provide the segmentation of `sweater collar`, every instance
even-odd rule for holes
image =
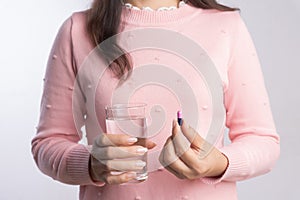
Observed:
[[[134,24],[142,26],[145,25],[157,25],[169,23],[175,23],[173,22],[179,23],[184,20],[190,16],[192,16],[198,8],[196,8],[188,2],[185,5],[173,10],[159,10],[161,11],[156,10],[152,11],[146,10],[141,10],[129,9],[123,6],[122,9],[121,22],[123,22],[129,24]]]

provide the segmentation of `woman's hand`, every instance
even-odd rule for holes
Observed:
[[[93,180],[97,182],[98,181],[104,182],[108,184],[119,184],[127,182],[136,178],[136,174],[135,171],[141,170],[147,164],[141,160],[118,160],[121,159],[131,158],[133,157],[140,156],[146,153],[148,149],[154,148],[155,143],[147,140],[139,140],[136,138],[123,134],[100,134],[95,140],[92,149],[90,159],[90,174]]]
[[[186,124],[184,120],[181,128],[174,119],[173,122],[172,136],[169,137],[166,142],[163,150],[160,155],[160,161],[163,166],[172,173],[176,176],[181,179],[195,179],[203,177],[218,177],[222,175],[225,171],[227,167],[228,163],[227,157],[223,154],[217,149],[204,140],[194,129]]]

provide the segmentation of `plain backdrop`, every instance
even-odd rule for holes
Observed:
[[[0,0],[0,75],[1,95],[0,102],[1,108],[0,123],[1,127],[0,150],[0,200],[26,200],[24,199],[41,200],[65,199],[64,200],[78,199],[78,187],[62,184],[42,174],[35,165],[30,151],[30,142],[35,133],[39,112],[39,107],[47,58],[55,36],[62,22],[75,11],[86,9],[90,6],[90,0],[30,0],[22,1]],[[269,0],[259,1],[246,0],[242,1],[232,0],[222,0],[229,5],[240,7],[242,16],[245,21],[252,36],[260,58],[270,99],[274,117],[278,131],[281,137],[281,156],[276,166],[271,173],[249,180],[238,183],[239,199],[244,200],[280,200],[284,199],[293,200],[299,199],[298,193],[299,185],[300,153],[298,149],[300,138],[300,96],[299,92],[300,56],[300,28],[299,24],[300,18],[300,4],[299,0],[273,1]]]

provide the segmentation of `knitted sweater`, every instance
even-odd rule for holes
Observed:
[[[205,55],[205,65],[215,67],[221,84],[221,101],[224,112],[219,113],[218,119],[223,119],[221,128],[215,132],[218,136],[213,142],[216,148],[226,155],[230,163],[223,176],[216,178],[205,177],[194,180],[181,180],[165,169],[159,166],[157,160],[160,151],[167,137],[171,136],[172,122],[177,110],[184,108],[183,112],[187,117],[186,122],[195,128],[204,138],[208,138],[210,127],[214,122],[214,109],[219,105],[214,105],[212,92],[208,86],[209,78],[195,70],[191,63],[169,52],[159,49],[140,49],[130,53],[133,63],[133,74],[136,68],[148,73],[141,75],[149,82],[139,87],[135,86],[135,79],[130,79],[133,93],[129,96],[130,101],[146,102],[148,114],[154,105],[161,105],[163,112],[159,110],[155,113],[163,113],[164,120],[159,131],[150,138],[158,145],[148,152],[149,176],[147,180],[141,183],[133,183],[121,185],[110,185],[100,182],[93,182],[89,174],[88,167],[90,150],[94,139],[102,129],[105,133],[105,114],[104,107],[112,103],[112,99],[119,84],[119,79],[114,76],[112,70],[107,70],[94,82],[95,74],[90,70],[86,70],[83,76],[77,78],[94,48],[87,34],[86,27],[86,11],[75,13],[64,22],[57,35],[47,64],[37,135],[32,139],[32,152],[37,165],[42,172],[56,180],[69,184],[80,185],[80,200],[107,199],[111,200],[128,199],[136,199],[151,200],[155,199],[228,200],[237,199],[236,182],[266,173],[271,170],[279,156],[279,138],[275,128],[258,57],[250,35],[238,11],[226,12],[196,8],[188,4],[177,9],[165,11],[130,10],[124,7],[122,11],[120,31],[139,30],[151,27],[175,32],[169,38],[175,45],[181,41],[173,41],[177,32],[203,49],[196,58]],[[87,143],[79,143],[82,136],[81,126],[85,126]],[[224,146],[225,127],[227,127],[231,143]],[[128,35],[127,44],[135,41],[135,35]],[[166,80],[170,82],[169,88],[157,83]],[[158,40],[150,35],[145,38],[151,45],[151,40]],[[173,72],[181,78],[173,80]],[[163,45],[167,40],[158,37]],[[150,72],[154,68],[154,77]],[[168,69],[170,73],[166,73],[163,69]],[[169,91],[175,88],[177,92]],[[156,67],[148,65],[154,63]],[[96,115],[96,120],[91,118]]]

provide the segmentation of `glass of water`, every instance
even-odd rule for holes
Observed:
[[[134,103],[130,104],[115,104],[111,106],[105,106],[106,120],[106,132],[110,134],[126,134],[132,137],[138,138],[139,144],[144,145],[147,137],[147,127],[145,114],[145,110],[146,104],[144,103]],[[136,180],[141,181],[148,179],[147,166],[147,152],[143,155],[130,158],[123,160],[140,160],[146,162],[146,166],[141,170],[137,171],[137,175]]]

